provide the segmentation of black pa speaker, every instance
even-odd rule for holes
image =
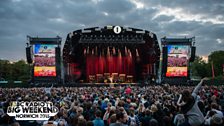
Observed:
[[[31,46],[27,47],[26,48],[26,54],[27,62],[30,64],[33,62],[31,50]]]
[[[61,77],[61,54],[60,47],[56,47],[55,49],[56,61],[56,74],[59,81]]]
[[[55,50],[56,60],[56,64],[61,62],[61,56],[60,47],[56,47]]]
[[[196,47],[192,46],[194,47],[191,47],[191,56],[189,60],[191,62],[193,62],[195,59]]]
[[[167,63],[168,55],[168,51],[167,47],[163,47],[162,50],[162,74],[165,75],[167,71]]]

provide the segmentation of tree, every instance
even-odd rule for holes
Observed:
[[[0,76],[1,80],[5,80],[12,79],[10,78],[11,70],[11,66],[9,61],[7,60],[0,60]]]
[[[209,71],[209,67],[207,63],[201,58],[203,57],[197,56],[196,55],[194,62],[191,63],[191,67],[190,68],[192,71],[192,75],[195,76],[199,76],[203,78],[204,77],[206,77],[211,76],[211,72]]]
[[[14,81],[16,80],[25,81],[29,79],[30,77],[30,67],[24,60],[20,60],[16,62],[11,62],[7,60],[0,60],[0,80],[5,80],[10,81],[10,80]]]
[[[211,53],[208,57],[208,60],[211,67],[212,61],[213,63],[214,68],[215,76],[219,76],[223,75],[222,66],[224,63],[224,51],[220,51],[222,50],[218,51],[215,51]]]
[[[27,64],[26,63],[24,60],[19,60],[21,61],[16,62],[12,65],[13,69],[12,67],[12,72],[13,80],[21,80],[21,78],[27,78],[23,76],[27,76],[28,79],[30,75],[29,69],[29,65]]]

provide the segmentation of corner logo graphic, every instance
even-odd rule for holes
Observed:
[[[25,101],[17,102],[19,101],[14,101],[10,103],[10,105],[7,110],[7,114],[10,116],[14,116],[16,120],[48,120],[51,116],[55,116],[58,112],[59,111],[57,107],[55,105],[54,107],[52,102],[35,101],[29,102]]]

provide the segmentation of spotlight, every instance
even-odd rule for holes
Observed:
[[[127,55],[128,51],[127,52],[127,47],[125,45],[125,57]]]
[[[98,50],[96,45],[95,50],[95,54],[97,55],[98,54]]]
[[[110,56],[110,51],[108,46],[107,51],[107,56]]]
[[[87,52],[86,51],[86,47],[84,50],[84,54],[85,56]]]
[[[94,55],[94,49],[92,49],[92,55]]]
[[[116,55],[116,51],[114,46],[113,49],[113,55]]]
[[[121,57],[121,52],[119,48],[118,51],[118,57]]]
[[[136,57],[139,57],[139,53],[137,48],[136,51]]]
[[[128,53],[129,57],[133,57],[132,56],[130,49],[128,49]]]
[[[87,52],[86,52],[88,56],[89,52],[89,45],[87,48]]]

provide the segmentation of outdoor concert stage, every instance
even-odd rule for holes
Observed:
[[[117,26],[106,26],[101,28],[97,27],[82,29],[74,31],[68,34],[63,49],[62,58],[63,56],[63,65],[64,69],[62,69],[65,83],[72,84],[72,83],[77,84],[88,85],[92,84],[97,85],[101,85],[122,84],[126,85],[131,84],[138,84],[138,82],[142,82],[154,80],[158,77],[158,73],[160,56],[160,50],[158,41],[156,35],[152,32],[140,29],[133,28],[129,28]]]
[[[55,38],[48,38],[28,37],[29,43],[27,43],[26,52],[28,63],[32,66],[31,73],[31,83],[54,83],[68,85],[72,84],[87,85],[101,85],[113,83],[118,85],[121,84],[128,84],[132,83],[136,84],[166,83],[180,84],[185,83],[187,84],[190,80],[190,63],[194,61],[196,48],[195,45],[195,37],[189,38],[186,37],[182,38],[161,38],[161,46],[162,52],[161,54],[159,43],[156,35],[150,31],[128,27],[114,26],[106,26],[104,27],[95,27],[77,30],[68,34],[63,47],[61,56],[61,44],[62,38],[58,36]],[[161,60],[160,59],[160,55],[162,55]]]

